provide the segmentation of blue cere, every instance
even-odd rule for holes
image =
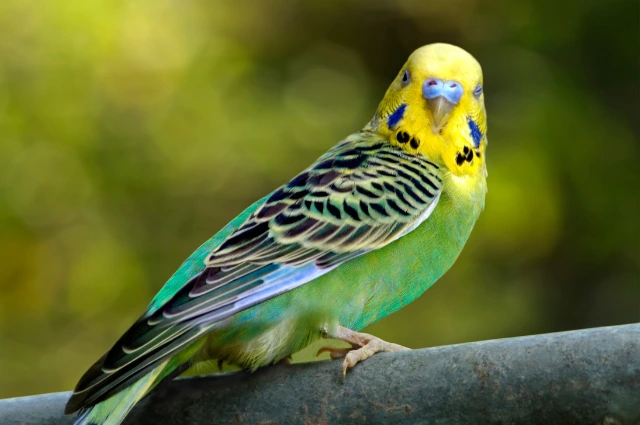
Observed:
[[[481,141],[483,136],[476,122],[469,118],[468,123],[473,141],[476,148],[479,147]]]
[[[401,120],[404,114],[407,105],[406,104],[402,104],[390,115],[389,116],[388,115],[387,122],[389,129],[393,129],[397,123]]]
[[[443,81],[437,78],[429,78],[424,81],[422,88],[423,97],[427,99],[433,99],[440,96],[443,97],[453,104],[457,104],[460,100],[464,92],[463,86],[459,82],[451,80],[449,81]]]

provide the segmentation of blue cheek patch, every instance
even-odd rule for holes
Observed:
[[[390,115],[388,116],[387,121],[387,122],[389,129],[393,130],[393,128],[402,118],[404,114],[406,108],[406,104],[402,104]]]
[[[471,136],[473,140],[474,144],[476,148],[479,147],[481,141],[483,136],[476,122],[470,118],[468,119],[468,123],[470,130]]]

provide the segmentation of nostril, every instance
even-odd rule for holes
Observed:
[[[451,86],[449,87],[454,88],[458,85],[454,83],[452,84],[451,85]]]
[[[428,81],[428,85],[430,86],[435,85],[439,84],[438,83],[435,79],[432,79]]]

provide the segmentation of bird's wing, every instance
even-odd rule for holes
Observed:
[[[137,321],[102,359],[83,376],[74,393],[77,408],[95,403],[118,391],[146,372],[159,361],[194,342],[214,324],[238,312],[290,290],[326,273],[344,262],[370,251],[384,246],[413,230],[427,218],[438,202],[442,187],[439,168],[421,155],[413,155],[384,141],[361,137],[352,137],[339,144],[303,172],[271,194],[252,214],[206,257],[204,268],[163,304]]]

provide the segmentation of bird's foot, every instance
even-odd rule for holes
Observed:
[[[353,367],[359,362],[363,361],[377,353],[382,352],[392,352],[404,350],[409,350],[408,348],[397,344],[387,342],[379,338],[369,334],[356,332],[346,328],[339,326],[334,336],[328,333],[325,337],[344,341],[351,344],[352,348],[345,348],[323,347],[318,350],[317,355],[327,351],[332,359],[344,358],[342,369],[343,379],[346,374],[347,369]]]
[[[340,348],[325,346],[319,349],[316,355],[316,357],[325,352],[329,353],[331,359],[335,359],[344,358],[350,352],[359,348],[360,346],[353,344],[351,348]]]

